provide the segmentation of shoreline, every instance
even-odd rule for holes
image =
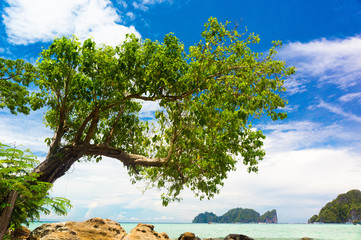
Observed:
[[[150,222],[154,227],[154,231],[160,233],[165,232],[171,240],[177,240],[182,233],[191,232],[202,239],[222,239],[229,234],[233,233],[238,234],[242,234],[258,240],[282,239],[283,240],[300,240],[304,237],[308,237],[319,240],[337,240],[341,239],[358,240],[361,235],[361,225],[343,224],[318,224],[296,223],[261,224],[242,224],[216,223],[212,224],[200,223],[171,223],[167,222],[159,223]],[[136,222],[119,222],[120,226],[128,233],[139,224]],[[41,221],[30,224],[34,227],[33,228],[46,223],[59,223],[59,221]]]

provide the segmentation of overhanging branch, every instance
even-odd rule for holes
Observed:
[[[132,154],[124,152],[121,150],[113,147],[101,145],[90,145],[86,147],[85,151],[85,155],[95,156],[99,156],[99,155],[117,159],[119,160],[126,165],[140,166],[155,167],[160,167],[164,165],[167,161],[170,158],[148,158],[144,156],[136,154]]]

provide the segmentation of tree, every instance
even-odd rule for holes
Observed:
[[[62,175],[77,161],[83,158],[100,160],[104,156],[117,159],[125,165],[133,182],[141,180],[149,181],[152,186],[166,190],[161,196],[165,205],[174,200],[179,200],[179,194],[184,187],[190,188],[200,199],[213,197],[218,191],[229,171],[234,170],[238,157],[248,166],[249,172],[257,171],[257,164],[265,155],[262,148],[264,136],[261,130],[252,129],[252,121],[267,116],[274,120],[286,118],[286,114],[280,110],[286,103],[281,94],[285,89],[282,84],[288,76],[294,73],[294,68],[287,68],[284,61],[275,60],[276,49],[281,43],[275,41],[267,56],[251,51],[250,46],[259,42],[259,36],[252,34],[238,33],[236,28],[231,30],[227,29],[228,23],[224,26],[213,17],[205,25],[205,31],[201,34],[202,40],[185,52],[183,44],[172,34],[166,35],[163,43],[155,41],[138,39],[133,35],[128,35],[127,40],[115,48],[103,45],[98,47],[91,38],[80,43],[75,37],[55,39],[48,49],[43,50],[33,70],[33,82],[40,90],[30,97],[33,108],[46,107],[45,124],[54,131],[54,137],[47,139],[49,150],[44,161],[33,170],[40,175],[37,180],[52,183]],[[142,120],[139,115],[143,101],[157,102],[162,109],[155,112],[156,124],[152,124]]]
[[[30,99],[29,92],[27,88],[31,82],[33,82],[36,78],[36,70],[32,64],[28,63],[21,59],[15,60],[6,59],[0,58],[0,109],[7,108],[14,114],[20,113],[27,114],[30,112],[30,108],[28,104],[30,103]],[[32,104],[33,110],[37,109],[34,104]],[[33,100],[40,99],[35,97],[35,93]]]
[[[27,224],[32,221],[39,219],[41,213],[50,214],[49,206],[57,215],[64,215],[67,213],[67,209],[71,207],[69,200],[62,198],[54,198],[50,197],[48,191],[51,187],[52,184],[45,182],[41,182],[37,180],[39,174],[31,172],[38,162],[36,158],[29,150],[23,151],[0,143],[0,239],[3,239],[4,235],[9,229],[14,230],[18,228],[23,224]]]

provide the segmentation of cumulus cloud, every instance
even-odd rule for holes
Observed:
[[[317,79],[319,85],[329,83],[334,84],[340,88],[345,89],[357,85],[361,77],[361,35],[344,39],[337,39],[331,40],[325,39],[315,40],[307,43],[295,42],[287,44],[279,51],[281,58],[285,60],[288,64],[293,65],[297,68],[296,78],[298,78],[298,83],[289,83],[297,90],[304,91],[304,89],[300,86],[305,83],[302,79],[312,77]]]
[[[38,42],[45,42],[53,40],[54,37],[68,36],[74,34],[81,40],[92,37],[99,43],[103,43],[111,45],[117,45],[125,40],[125,35],[132,33],[140,37],[140,35],[133,26],[128,27],[121,25],[121,18],[109,0],[81,0],[77,1],[67,0],[36,0],[32,1],[22,0],[16,0],[14,1],[8,1],[9,7],[6,7],[2,16],[8,38],[11,43],[18,44],[26,44]]]

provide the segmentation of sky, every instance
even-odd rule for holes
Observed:
[[[259,165],[259,172],[248,174],[245,166],[239,163],[236,171],[230,173],[219,195],[210,200],[197,200],[188,189],[182,193],[183,200],[163,208],[158,190],[144,190],[144,183],[132,185],[122,164],[114,159],[105,159],[99,163],[76,163],[65,176],[55,182],[51,195],[69,198],[74,206],[65,218],[53,215],[45,216],[41,220],[86,220],[92,217],[101,217],[123,222],[190,222],[197,214],[207,211],[222,215],[230,209],[238,207],[254,209],[262,214],[268,210],[277,209],[279,223],[304,223],[328,202],[351,189],[361,189],[361,0],[263,0],[246,1],[242,0],[111,0],[5,0],[0,2],[0,57],[12,59],[23,59],[34,64],[42,48],[47,48],[55,37],[75,35],[81,40],[93,37],[98,44],[118,45],[124,40],[126,34],[133,33],[141,38],[161,41],[165,34],[172,32],[188,47],[198,43],[205,22],[211,15],[223,23],[227,20],[240,23],[239,28],[247,27],[248,31],[259,34],[261,41],[253,50],[261,53],[270,49],[272,40],[281,40],[284,46],[278,50],[277,58],[297,68],[297,73],[285,81],[288,118],[282,121],[273,122],[266,119],[257,123],[256,128],[263,130],[266,135],[265,145],[266,157]],[[14,116],[4,109],[0,113],[0,142],[29,148],[41,158],[46,155],[47,149],[44,139],[54,134],[42,124],[43,109],[26,116],[22,115]],[[141,111],[142,116],[151,116],[159,106],[149,103],[144,105]]]

